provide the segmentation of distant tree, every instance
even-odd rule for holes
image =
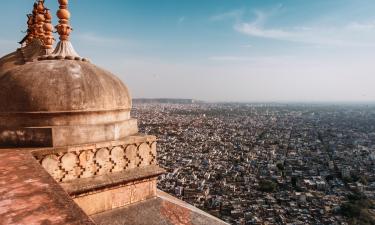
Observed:
[[[366,198],[364,195],[358,192],[355,192],[349,195],[348,196],[348,200],[351,202],[353,202],[361,200],[365,200]]]
[[[345,177],[341,179],[346,183],[352,183],[353,181],[354,180],[350,177]]]
[[[361,212],[361,208],[357,205],[349,202],[350,203],[346,203],[342,204],[341,209],[341,213],[345,216],[349,218],[356,218],[360,216]]]
[[[284,165],[283,164],[279,162],[279,163],[276,164],[277,168],[281,171],[284,171]]]
[[[297,186],[297,178],[296,177],[292,177],[291,180],[292,186],[295,187]]]
[[[335,179],[334,178],[334,176],[332,175],[328,175],[328,177],[327,175],[325,179],[328,181]]]
[[[277,184],[272,181],[268,180],[261,180],[259,183],[259,190],[263,192],[270,192],[268,193],[276,191],[277,185]]]
[[[360,176],[359,181],[361,183],[364,185],[368,185],[368,181],[366,177],[364,176]]]
[[[357,225],[375,225],[375,220],[374,215],[369,212],[369,208],[371,208],[374,206],[373,202],[364,195],[360,193],[357,192],[350,195],[348,197],[349,202],[343,203],[341,206],[341,211],[340,209],[341,214],[349,219],[349,224]]]

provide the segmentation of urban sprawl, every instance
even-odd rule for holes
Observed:
[[[160,177],[159,188],[199,208],[232,224],[375,224],[373,200],[375,196],[375,106],[327,105],[238,104],[237,104],[180,104],[138,103],[134,105],[134,116],[139,119],[142,132],[158,136],[158,163],[168,171]]]

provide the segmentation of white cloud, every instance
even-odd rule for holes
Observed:
[[[254,46],[250,44],[245,44],[247,45],[243,45],[240,47],[247,48],[252,48]]]
[[[213,61],[224,62],[229,64],[234,63],[243,63],[247,65],[265,65],[269,66],[274,65],[280,65],[280,64],[284,65],[295,60],[299,60],[295,57],[290,55],[270,56],[264,56],[250,57],[242,56],[229,55],[225,56],[212,56],[208,58],[209,60]]]
[[[254,58],[250,57],[233,56],[212,56],[208,58],[209,60],[216,61],[254,61]]]
[[[359,31],[375,31],[375,23],[351,23],[343,27],[329,27],[325,26],[313,27],[309,27],[303,26],[287,28],[267,28],[266,25],[269,18],[272,14],[270,13],[265,13],[261,11],[256,11],[256,20],[249,22],[239,22],[235,23],[234,28],[237,31],[248,36],[262,38],[310,44],[321,46],[332,46],[341,47],[345,46],[358,47],[375,47],[375,45],[372,39],[366,40],[365,41],[363,36],[361,39],[353,38],[353,30]]]
[[[362,23],[356,22],[352,22],[347,25],[347,29],[351,30],[360,31],[374,31],[375,29],[375,21],[371,21],[373,22]]]
[[[231,19],[238,20],[242,17],[245,12],[244,9],[236,9],[231,11],[218,14],[210,17],[210,20],[213,21],[219,21]]]
[[[135,42],[127,39],[122,38],[118,38],[106,36],[102,36],[92,33],[79,33],[81,34],[76,34],[74,37],[83,42],[86,43],[93,45],[106,46],[131,46],[136,44]]]
[[[285,40],[289,40],[295,37],[297,35],[290,32],[278,29],[265,29],[259,26],[255,23],[241,23],[235,25],[235,29],[240,32],[246,34],[250,36],[260,37],[276,39]]]

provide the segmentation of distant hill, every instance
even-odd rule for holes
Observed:
[[[187,104],[202,103],[202,101],[191,99],[182,99],[164,98],[135,98],[134,100],[133,98],[133,103],[137,104],[148,103],[159,103],[176,104]]]

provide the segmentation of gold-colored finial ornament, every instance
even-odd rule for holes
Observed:
[[[41,60],[47,59],[70,60],[78,60],[87,61],[87,59],[84,59],[79,56],[74,49],[73,46],[69,40],[69,37],[73,29],[70,25],[70,19],[71,15],[68,9],[68,0],[58,0],[60,7],[59,5],[59,10],[57,12],[57,16],[59,19],[59,24],[55,27],[60,37],[60,40],[52,54],[46,57],[42,57]]]
[[[43,42],[44,46],[47,51],[46,53],[49,54],[53,47],[54,41],[55,40],[53,34],[53,27],[51,23],[52,21],[52,17],[49,10],[47,8],[44,13],[45,21],[43,28],[44,32],[44,37]]]
[[[58,33],[60,36],[60,40],[63,41],[67,41],[69,40],[69,36],[72,30],[72,28],[69,21],[71,15],[68,9],[68,0],[60,0],[58,1],[60,5],[59,8],[60,8],[57,12],[57,16],[59,19],[59,24],[54,28],[56,28]]]
[[[27,34],[22,41],[18,42],[22,45],[26,44],[27,45],[37,39],[38,40],[43,44],[46,40],[45,35],[50,35],[47,31],[51,31],[51,36],[52,35],[53,27],[49,30],[50,26],[46,25],[46,23],[51,23],[51,18],[52,18],[49,14],[48,16],[47,10],[44,5],[44,0],[37,0],[39,1],[34,3],[33,8],[32,14],[27,14],[28,21],[27,22]]]
[[[37,9],[38,5],[37,3],[34,3],[33,7],[32,16],[32,27],[31,32],[32,40],[36,38],[37,34],[36,30],[37,28],[36,18],[38,13]]]
[[[26,36],[18,43],[21,44],[23,46],[27,45],[33,40],[34,36],[33,37],[34,29],[34,19],[33,14],[27,14],[27,28],[28,26],[26,33],[27,33]]]
[[[27,24],[28,25],[27,34],[20,43],[21,47],[19,50],[21,53],[25,62],[32,62],[37,58],[43,55],[47,55],[47,54],[51,53],[52,49],[53,42],[49,41],[47,37],[54,39],[52,33],[53,27],[50,29],[50,33],[46,31],[48,31],[48,24],[51,20],[51,16],[48,17],[46,10],[47,10],[44,5],[44,0],[37,0],[34,4],[32,14],[27,15],[28,19]]]
[[[24,56],[25,61],[32,61],[36,58],[39,60],[50,60],[54,59],[63,60],[77,60],[88,61],[88,59],[82,58],[77,54],[69,40],[69,37],[73,29],[70,25],[70,17],[71,15],[68,9],[68,0],[58,0],[59,5],[59,9],[57,12],[57,16],[59,19],[59,24],[55,26],[56,30],[60,37],[60,40],[56,46],[56,47],[53,51],[54,38],[53,34],[54,28],[51,23],[52,21],[52,17],[50,11],[44,6],[45,0],[37,0],[34,4],[32,14],[27,15],[28,19],[27,26],[28,24],[27,34],[21,42],[18,42],[23,46],[20,50]]]
[[[27,27],[26,36],[18,43],[21,44],[23,46],[30,44],[34,39],[36,36],[36,20],[38,3],[34,3],[33,6],[32,14],[27,14]]]
[[[40,39],[42,42],[44,39],[44,24],[45,20],[44,13],[45,9],[44,4],[44,0],[39,0],[37,4],[36,10],[35,25],[35,33],[36,37]]]

